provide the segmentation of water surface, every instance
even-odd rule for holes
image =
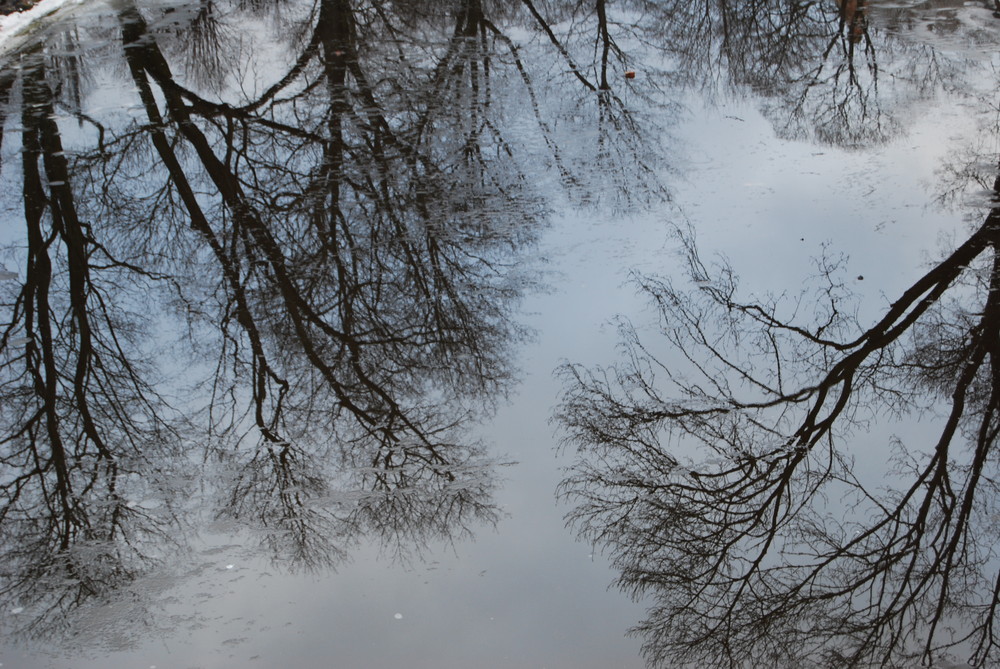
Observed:
[[[902,666],[994,663],[995,576],[993,223],[997,172],[992,7],[952,2],[892,3],[576,3],[134,2],[65,7],[7,49],[0,78],[3,105],[4,321],[0,351],[0,617],[6,666],[377,667]]]

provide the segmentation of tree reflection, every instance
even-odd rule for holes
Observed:
[[[24,280],[4,285],[5,324],[0,342],[0,550],[3,595],[37,614],[20,619],[40,629],[88,599],[106,597],[165,552],[183,546],[203,495],[213,498],[212,514],[251,528],[267,555],[295,570],[335,566],[361,538],[375,536],[393,556],[406,557],[431,540],[452,541],[499,517],[493,499],[498,458],[470,436],[470,426],[491,411],[513,382],[512,348],[527,334],[513,319],[518,300],[539,278],[525,258],[544,226],[555,188],[575,205],[609,202],[623,208],[663,201],[668,153],[659,137],[679,109],[667,87],[720,79],[781,101],[790,127],[805,123],[823,140],[848,144],[888,136],[875,90],[879,70],[866,3],[685,3],[456,0],[445,13],[433,2],[320,0],[313,4],[199,1],[186,6],[147,9],[123,0],[100,28],[101,48],[82,54],[79,25],[18,52],[0,74],[7,154],[5,170],[24,211],[25,243],[9,248]],[[93,116],[86,103],[102,79],[119,76],[130,97]],[[260,46],[241,34],[242,22],[270,11],[284,36]],[[778,490],[775,509],[787,494],[776,463],[748,490]],[[839,386],[840,376],[825,390],[792,399],[821,407]],[[718,415],[779,411],[773,403]],[[739,314],[764,317],[748,305]]]
[[[1000,603],[1000,573],[996,559],[998,503],[997,434],[1000,429],[1000,209],[994,208],[970,237],[899,296],[873,326],[861,327],[835,260],[819,262],[819,286],[794,298],[741,302],[736,278],[728,265],[703,265],[690,234],[683,235],[690,277],[698,287],[689,292],[662,278],[640,277],[637,284],[657,307],[663,335],[680,357],[666,360],[628,322],[621,325],[625,361],[608,369],[562,368],[567,390],[558,415],[581,456],[560,490],[578,504],[569,517],[584,535],[609,550],[625,591],[652,597],[649,618],[636,627],[651,663],[708,666],[908,666],[915,661],[930,664],[957,652],[979,667],[997,662],[996,612]],[[928,441],[914,435],[893,442],[889,476],[855,467],[855,454],[872,424],[891,417],[937,415],[940,433]]]
[[[318,94],[296,94],[294,81],[282,81],[298,115],[295,126],[281,120],[291,104],[270,102],[277,90],[239,109],[205,103],[192,111],[184,100],[195,96],[178,84],[141,16],[132,8],[120,13],[126,59],[153,128],[152,143],[173,177],[165,188],[177,188],[177,197],[157,195],[184,204],[176,218],[187,219],[214,256],[204,271],[224,287],[221,324],[213,409],[226,417],[214,429],[229,434],[244,382],[252,394],[252,417],[262,441],[239,462],[225,512],[268,528],[269,542],[281,535],[305,564],[326,563],[337,548],[323,543],[343,537],[314,505],[329,493],[315,463],[335,459],[359,474],[360,488],[390,494],[411,488],[452,486],[458,469],[488,464],[482,451],[457,436],[475,404],[503,391],[510,377],[507,348],[520,334],[507,314],[521,287],[510,281],[511,251],[533,240],[540,211],[532,198],[520,196],[522,177],[509,164],[487,162],[473,136],[457,153],[445,144],[466,134],[461,125],[440,125],[447,137],[424,139],[426,150],[392,128],[358,52],[352,8],[346,2],[321,2],[309,59],[297,63]],[[455,488],[453,511],[438,527],[467,524],[469,518],[495,519],[495,510],[478,500],[493,487],[488,478],[476,477],[474,485]],[[177,141],[189,146],[200,175],[217,191],[223,216],[206,214],[182,166]],[[216,135],[197,118],[220,116],[242,128],[241,134]],[[390,504],[364,504],[352,512],[349,527]],[[165,123],[154,99],[153,85],[163,97],[170,122]],[[481,207],[469,209],[468,198],[478,197]],[[462,84],[463,70],[455,68],[455,83]],[[459,113],[453,122],[469,122]]]
[[[130,578],[143,561],[156,558],[148,543],[170,544],[178,529],[172,501],[184,490],[162,491],[159,487],[170,479],[183,438],[184,422],[155,389],[155,377],[143,341],[148,315],[136,310],[130,292],[147,289],[154,275],[133,266],[102,244],[91,225],[80,217],[71,185],[71,174],[55,116],[52,87],[46,62],[33,58],[25,60],[20,80],[22,181],[26,235],[25,281],[5,291],[4,302],[10,318],[0,335],[0,417],[3,473],[0,482],[0,560],[3,564],[2,594],[9,600],[31,607],[40,614],[28,625],[43,633],[45,624],[92,597],[103,597]],[[135,503],[158,501],[153,510]]]
[[[911,101],[929,97],[942,85],[962,76],[960,69],[929,47],[899,40],[879,28],[869,2],[853,0],[806,3],[790,0],[777,2],[750,0],[723,2],[708,0],[701,2],[636,2],[633,6],[645,16],[636,29],[641,38],[659,44],[670,57],[677,60],[677,74],[692,87],[712,93],[729,90],[742,94],[749,91],[764,98],[764,111],[780,136],[853,147],[886,141],[900,132],[899,118]]]
[[[183,550],[207,496],[214,515],[250,529],[266,555],[290,569],[333,568],[363,539],[372,538],[395,558],[406,559],[432,541],[455,541],[500,516],[492,498],[501,461],[470,435],[470,426],[493,409],[515,378],[510,351],[527,334],[512,317],[522,293],[539,279],[524,257],[545,224],[548,204],[534,183],[544,166],[554,167],[561,183],[577,196],[608,176],[633,170],[639,151],[652,160],[624,97],[608,81],[610,47],[603,55],[599,84],[577,70],[561,82],[595,111],[602,178],[593,180],[580,153],[567,158],[558,113],[548,109],[532,63],[506,31],[520,19],[553,36],[553,58],[564,62],[569,53],[542,16],[477,0],[461,0],[449,17],[414,4],[320,0],[306,18],[288,9],[290,64],[251,83],[229,68],[240,39],[217,3],[146,13],[130,1],[116,4],[117,36],[102,48],[134,90],[137,115],[84,113],[88,79],[78,52],[55,39],[22,52],[0,80],[0,95],[21,115],[20,180],[27,242],[8,254],[23,267],[23,281],[5,284],[8,322],[0,340],[3,444],[0,540],[3,595],[26,612],[14,621],[17,631],[46,635],[83,603],[106,600],[164,555]],[[537,134],[528,138],[513,111],[523,102]],[[618,177],[618,194],[631,198]]]

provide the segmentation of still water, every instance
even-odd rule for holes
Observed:
[[[976,2],[662,2],[253,0],[178,2],[118,0],[63,7],[0,46],[2,260],[0,358],[0,659],[3,667],[742,667],[995,666],[1000,583],[997,432],[1000,428],[1000,227],[994,6]]]

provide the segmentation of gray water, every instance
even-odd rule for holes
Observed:
[[[996,561],[992,268],[997,141],[994,40],[997,21],[987,4],[943,2],[851,4],[575,2],[133,2],[69,8],[47,18],[3,55],[0,85],[4,110],[0,202],[4,216],[3,337],[0,341],[0,661],[4,667],[306,667],[993,666]],[[950,277],[888,337],[870,332],[923,275]],[[851,389],[827,374],[863,349]],[[836,420],[826,432],[808,426],[811,407]],[[739,519],[762,509],[782,520],[748,525]],[[959,432],[942,439],[955,406]],[[769,489],[794,503],[772,505]],[[737,493],[742,481],[765,492]]]

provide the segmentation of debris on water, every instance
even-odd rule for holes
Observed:
[[[230,570],[234,568],[234,564],[228,564],[224,567],[228,570]]]
[[[403,618],[402,614],[397,612],[397,613],[394,614],[394,618],[397,620],[401,620]]]
[[[16,337],[8,340],[9,345],[14,346],[23,346],[28,344],[33,341],[31,337]]]
[[[19,614],[23,612],[24,611],[24,607],[17,606],[19,607],[14,607],[9,611],[13,614]]]
[[[0,265],[0,280],[14,280],[18,279],[18,274],[9,270],[5,266]]]
[[[625,77],[628,79],[634,79],[636,76],[636,72],[633,70],[629,70],[625,72]]]

